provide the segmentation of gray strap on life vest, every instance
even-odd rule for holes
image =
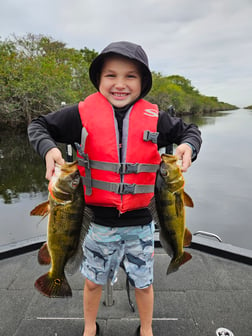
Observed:
[[[83,152],[84,152],[86,141],[88,134],[88,133],[85,127],[82,128],[81,139],[81,148]]]
[[[152,185],[140,185],[136,184],[120,183],[106,182],[93,179],[92,180],[92,187],[112,192],[123,195],[127,194],[150,193],[154,191],[154,186]],[[88,184],[87,177],[82,177],[83,185],[87,186],[86,185],[87,182]]]
[[[95,169],[103,170],[106,171],[110,171],[119,173],[119,164],[115,163],[106,162],[93,160],[89,160],[89,167]],[[79,164],[82,166],[86,168],[86,161],[81,159],[79,159]]]
[[[159,165],[157,164],[152,164],[134,163],[121,163],[120,166],[120,174],[129,174],[134,173],[151,172],[156,173],[156,172],[159,167]]]
[[[141,185],[122,183],[115,183],[96,180],[91,178],[91,168],[96,169],[115,172],[122,175],[127,174],[147,172],[155,173],[160,165],[153,164],[131,163],[118,163],[106,162],[94,160],[90,160],[88,154],[84,153],[85,145],[88,134],[87,130],[83,126],[82,130],[81,141],[81,145],[74,143],[81,157],[78,160],[79,165],[85,167],[85,177],[82,177],[83,183],[86,187],[86,195],[89,196],[92,194],[92,187],[100,189],[114,192],[120,194],[127,194],[148,193],[152,193],[154,188],[153,185]],[[144,141],[150,141],[156,143],[159,132],[144,131]]]
[[[156,144],[157,144],[157,140],[159,133],[160,132],[152,132],[148,130],[146,130],[144,131],[143,140],[146,141],[151,141]]]
[[[156,172],[159,166],[160,165],[154,164],[150,164],[130,163],[115,163],[92,160],[89,160],[88,163],[90,168],[92,168],[106,171],[110,171],[115,172],[121,174],[130,174],[134,173],[151,172]],[[86,160],[79,159],[79,164],[84,167],[86,168],[87,164]]]
[[[85,127],[82,128],[81,141],[81,145],[80,145],[77,143],[75,143],[75,145],[79,153],[82,157],[83,158],[78,158],[78,162],[79,164],[84,166],[85,167],[86,181],[86,195],[90,196],[92,193],[91,173],[89,155],[84,152],[86,140],[88,135],[88,133]]]

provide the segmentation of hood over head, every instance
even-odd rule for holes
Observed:
[[[99,55],[94,59],[90,66],[89,71],[90,80],[99,92],[99,83],[102,66],[105,58],[111,54],[117,54],[128,58],[136,61],[140,63],[142,75],[142,89],[141,94],[139,98],[145,97],[150,90],[152,86],[152,76],[151,72],[149,68],[148,58],[145,52],[140,45],[135,44],[131,42],[125,41],[121,41],[117,42],[113,42],[103,49]]]

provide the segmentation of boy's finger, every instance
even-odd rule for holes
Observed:
[[[191,165],[191,155],[186,152],[185,151],[182,161],[182,166],[181,170],[184,172],[188,171],[187,170]]]

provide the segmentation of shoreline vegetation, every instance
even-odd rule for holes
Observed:
[[[66,44],[44,35],[36,35],[29,33],[21,37],[14,35],[4,40],[0,39],[0,129],[10,128],[25,131],[31,120],[39,115],[44,114],[60,109],[63,101],[70,105],[83,100],[95,90],[89,79],[88,69],[91,62],[98,54],[95,50],[85,47],[79,50],[67,47]],[[179,116],[189,114],[199,115],[219,111],[239,109],[238,107],[224,102],[220,102],[217,97],[211,97],[203,95],[195,88],[191,84],[190,80],[178,75],[164,76],[160,73],[153,71],[153,86],[146,99],[158,105],[160,109],[168,112],[171,105]]]

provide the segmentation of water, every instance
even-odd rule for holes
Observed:
[[[193,209],[186,209],[187,219],[187,225],[193,233],[199,230],[209,231],[220,236],[224,242],[244,248],[252,249],[251,237],[252,231],[251,191],[252,181],[251,167],[252,163],[251,151],[252,141],[252,135],[251,131],[252,121],[252,111],[248,110],[238,110],[230,112],[224,112],[194,120],[199,125],[202,132],[203,144],[198,159],[185,175],[186,183],[185,189],[192,197],[195,205]]]
[[[252,110],[238,110],[236,111],[220,112],[213,115],[200,117],[182,117],[187,122],[194,122],[199,126],[202,132],[203,144],[198,158],[184,175],[186,182],[185,190],[192,198],[195,205],[193,209],[186,208],[187,225],[192,233],[199,230],[208,231],[219,235],[224,242],[244,248],[252,249],[251,237],[252,231],[251,225],[252,221],[251,198],[252,175],[250,171],[252,160],[251,156],[252,136],[251,130],[252,122]],[[25,135],[13,135],[1,132],[0,137],[0,251],[4,250],[13,244],[39,240],[45,238],[47,219],[42,220],[38,217],[32,217],[28,214],[36,205],[47,199],[47,182],[44,177],[45,173],[44,163],[32,150]]]
[[[45,173],[44,164],[40,158],[31,148],[28,142],[26,135],[20,135],[7,133],[1,131],[0,136],[0,252],[10,248],[18,246],[26,243],[24,241],[30,240],[34,242],[40,241],[46,234],[46,220],[41,221],[40,217],[31,217],[29,214],[32,209],[47,198],[47,183],[44,177]]]

